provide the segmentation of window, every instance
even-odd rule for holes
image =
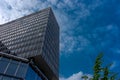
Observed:
[[[11,61],[11,63],[10,63],[6,72],[6,74],[10,75],[14,75],[18,66],[18,62],[16,61]]]
[[[34,70],[33,71],[31,67],[29,67],[27,72],[26,77],[25,79],[28,80],[42,80]]]
[[[10,61],[6,58],[2,58],[0,61],[0,72],[3,73],[4,73],[4,71],[6,68],[9,62]]]
[[[24,77],[25,76],[28,65],[24,63],[21,63],[18,69],[16,76],[20,77]]]
[[[35,80],[36,75],[34,71],[29,67],[27,72],[26,79],[27,80]]]
[[[35,80],[42,80],[38,75]]]

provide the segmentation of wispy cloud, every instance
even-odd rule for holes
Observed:
[[[91,24],[86,22],[82,22],[87,19],[86,18],[94,14],[90,13],[95,10],[97,8],[103,4],[103,1],[99,0],[93,1],[92,0],[90,4],[86,4],[84,1],[74,0],[76,1],[70,0],[60,0],[62,1],[54,0],[45,0],[47,1],[39,0],[28,0],[30,1],[22,0],[1,0],[0,3],[0,24],[2,24],[4,23],[29,14],[39,10],[47,7],[50,6],[53,8],[59,24],[60,26],[61,34],[60,49],[62,54],[67,53],[73,52],[76,48],[77,47],[75,46],[79,47],[78,50],[82,50],[84,47],[85,46],[89,46],[90,42],[91,40],[88,38],[94,38],[97,40],[95,41],[100,41],[99,33],[100,32],[103,33],[102,29],[103,30],[104,30],[103,28],[107,29],[105,28],[109,28],[108,29],[111,34],[115,34],[118,35],[116,31],[118,31],[118,27],[113,26],[113,28],[111,25],[107,27],[96,27],[96,28],[90,31],[88,31],[89,28],[87,24],[89,24],[90,27],[92,23],[93,24],[92,20],[90,20]],[[104,41],[100,44],[104,46],[106,44]],[[84,40],[79,38],[79,36],[81,36],[85,39]],[[80,34],[76,36],[75,33],[75,32],[77,33],[79,32]],[[83,43],[89,43],[89,44],[84,44],[84,46],[83,47]],[[78,43],[80,43],[79,46],[78,46]],[[67,46],[68,44],[69,46],[69,47]],[[81,43],[79,42],[82,41]],[[107,43],[109,42],[108,40]],[[93,16],[92,18],[94,18]],[[83,21],[81,21],[82,19]],[[99,32],[97,32],[98,30]],[[88,20],[89,22],[89,19]]]
[[[74,0],[60,0],[62,1],[54,0],[48,0],[44,1],[36,0],[28,0],[30,1],[24,0],[1,0],[0,3],[0,24],[2,24],[15,19],[34,12],[47,7],[50,6],[53,8],[59,24],[60,25],[61,39],[60,43],[61,49],[60,47],[61,53],[66,53],[73,52],[77,45],[77,43],[81,43],[79,42],[82,41],[81,44],[81,47],[79,49],[85,46],[86,46],[86,44],[83,46],[82,42],[86,43],[88,43],[89,42],[86,37],[86,40],[84,37],[84,42],[82,38],[82,40],[81,39],[79,40],[77,35],[75,38],[74,34],[74,30],[73,29],[77,27],[75,26],[79,24],[79,20],[82,18],[84,18],[90,15],[90,10],[94,8],[99,6],[100,0],[97,0],[96,3],[97,4],[87,5],[85,3],[77,1],[79,0],[72,1]],[[72,16],[75,15],[76,15],[76,17]],[[88,41],[86,42],[85,41],[85,40]],[[69,47],[66,46],[69,45]]]
[[[85,49],[88,45],[91,45],[89,40],[82,36],[74,36],[76,37],[68,35],[66,35],[65,33],[64,38],[63,37],[61,41],[64,41],[62,42],[61,43],[61,52],[64,52],[68,54],[69,53],[71,53],[75,51],[81,51]],[[65,52],[65,50],[66,50],[66,51]]]
[[[80,71],[80,72],[74,74],[67,78],[61,77],[60,76],[60,80],[83,80],[82,77],[83,76],[85,75],[89,77],[87,78],[92,78],[92,75],[88,74],[82,74],[84,73]]]
[[[111,69],[115,68],[118,64],[117,65],[117,61],[114,61],[110,67],[110,69]]]
[[[120,19],[119,12],[120,14],[120,7],[119,5],[117,10],[116,7],[117,6],[113,4],[119,4],[118,0],[104,0],[106,1],[100,0],[90,0],[92,1],[86,0],[42,0],[0,0],[0,24],[2,24],[15,19],[32,13],[40,10],[47,7],[52,7],[58,22],[60,26],[60,48],[61,54],[65,54],[70,55],[67,53],[73,53],[77,50],[80,54],[83,50],[85,51],[81,53],[98,53],[94,51],[102,51],[114,53],[120,53],[120,47],[118,43],[120,43],[120,37],[119,39],[120,31],[119,33],[120,27],[119,29],[120,25],[119,23]],[[114,55],[115,59],[118,60],[119,60],[119,56]],[[109,55],[109,59],[110,61],[113,56],[111,56]],[[69,80],[69,78],[60,78],[62,79]],[[77,73],[73,75],[79,74],[80,75],[82,73]]]
[[[2,24],[6,22],[10,21],[23,16],[26,15],[27,15],[33,12],[37,11],[42,8],[44,8],[47,4],[46,2],[46,5],[43,5],[41,1],[37,0],[28,0],[30,1],[24,0],[1,0],[0,3],[0,24]]]

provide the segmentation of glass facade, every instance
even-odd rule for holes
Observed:
[[[29,64],[21,61],[18,61],[11,59],[3,57],[0,57],[0,80],[42,80],[40,76],[33,70]]]
[[[29,67],[27,72],[26,75],[25,80],[42,80],[33,70],[31,67]]]
[[[47,9],[42,10],[38,12],[18,19],[2,25],[0,27],[0,40],[8,50],[10,50],[9,54],[10,54],[25,58],[30,58],[34,59],[35,63],[39,67],[37,68],[42,69],[42,71],[50,80],[55,79],[53,80],[58,80],[59,76],[59,27],[54,15],[51,8],[47,8]],[[8,68],[11,69],[12,67],[10,66],[15,65],[14,68],[16,69],[18,64],[14,63],[16,62],[12,62],[10,63]],[[10,73],[13,74],[15,72],[11,72],[8,70],[7,69],[6,73]],[[16,75],[20,75],[21,74],[16,72]],[[6,53],[8,53],[7,51]],[[19,72],[19,69],[18,70]]]

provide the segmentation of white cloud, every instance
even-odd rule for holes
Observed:
[[[46,0],[49,2],[53,5],[56,5],[58,1],[59,0]]]
[[[62,50],[60,51],[68,54],[69,52],[69,54],[75,51],[79,51],[79,52],[83,50],[89,46],[90,45],[91,45],[90,41],[86,38],[82,36],[76,36],[78,37],[74,36],[63,34],[61,41],[60,47],[62,47],[60,49]]]
[[[89,6],[88,7],[93,10],[98,7],[102,5],[103,3],[103,1],[101,0],[95,0],[97,1],[93,1],[93,4]]]
[[[70,8],[74,8],[76,6],[74,5],[72,0],[64,0],[64,4],[65,4]]]
[[[118,64],[117,65],[117,61],[113,61],[112,65],[110,66],[110,70],[111,69],[115,68]]]
[[[61,76],[59,80],[83,80],[82,77],[82,76],[87,75],[89,77],[87,78],[92,78],[92,75],[88,74],[82,74],[84,73],[80,71],[80,72],[74,74],[67,78],[62,77]]]
[[[39,0],[28,0],[30,1],[26,0],[1,0],[0,3],[0,24],[2,24],[15,19],[21,17],[25,15],[27,15],[34,12],[49,6],[50,4],[47,3],[49,2],[42,2]]]
[[[60,30],[61,40],[60,45],[61,43],[61,51],[65,51],[72,52],[75,50],[80,50],[84,49],[81,47],[87,46],[89,41],[85,38],[83,38],[83,39],[77,36],[76,38],[73,34],[74,31],[73,30],[79,21],[78,20],[87,16],[90,15],[90,8],[93,8],[91,7],[89,8],[88,6],[81,2],[78,2],[78,0],[72,1],[74,0],[65,0],[61,1],[55,0],[45,0],[47,1],[41,0],[0,0],[0,24],[2,24],[15,19],[21,17],[25,15],[27,15],[36,11],[38,11],[42,9],[50,6],[53,7],[57,20],[60,26]],[[74,16],[70,16],[69,13],[66,12],[69,10],[73,10],[76,15],[78,16],[73,21],[72,17]],[[77,48],[78,42],[79,43],[83,46],[78,46],[80,48]],[[74,9],[78,8],[80,9],[78,10],[74,10]],[[97,2],[95,5],[99,5]],[[97,0],[98,3],[99,0]],[[94,7],[95,9],[95,6]]]

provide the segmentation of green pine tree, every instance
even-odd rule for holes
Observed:
[[[101,67],[102,61],[101,60],[103,56],[103,54],[101,52],[97,57],[95,61],[94,70],[93,80],[99,80],[101,75],[100,74],[102,68]]]
[[[107,66],[104,68],[103,67],[103,71],[104,75],[103,80],[108,80],[109,79],[108,74],[109,76],[109,70]]]

